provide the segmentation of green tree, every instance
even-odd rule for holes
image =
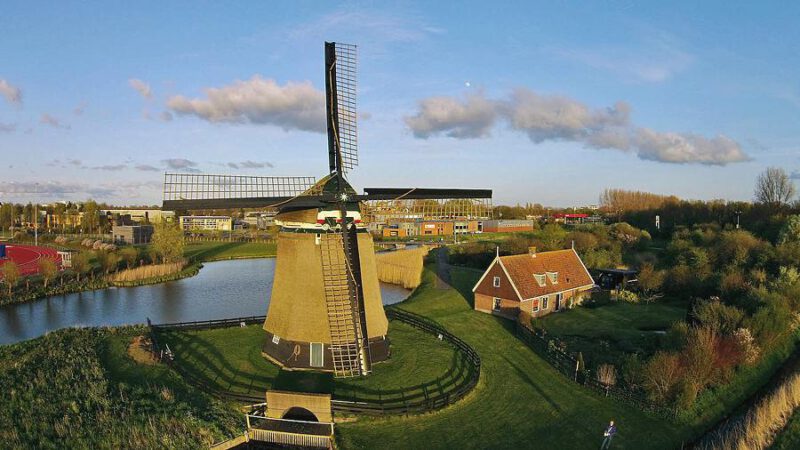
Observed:
[[[119,251],[119,255],[121,259],[126,265],[129,270],[136,263],[139,254],[137,249],[133,247],[124,247]]]
[[[18,265],[13,261],[7,261],[0,269],[3,275],[3,282],[7,284],[8,290],[8,294],[10,298],[13,292],[13,288],[17,285],[21,277],[21,272]]]
[[[184,246],[184,239],[183,232],[177,224],[162,221],[155,225],[155,229],[152,239],[152,248],[159,257],[162,263],[177,262],[183,258]]]
[[[653,265],[649,263],[646,263],[641,266],[637,279],[638,279],[638,285],[642,293],[642,299],[647,303],[658,298],[658,291],[660,291],[666,277],[665,272],[660,270],[656,270]]]
[[[3,203],[0,207],[0,229],[4,230],[9,229],[14,225],[15,219],[15,209],[13,204],[9,203]]]
[[[120,260],[119,256],[115,253],[110,251],[97,251],[96,256],[97,260],[104,274],[108,274],[116,269]]]
[[[541,250],[556,250],[564,248],[564,241],[567,236],[567,232],[560,225],[554,224],[546,224],[539,234],[539,238],[544,248]]]
[[[780,232],[778,240],[778,244],[795,243],[800,242],[800,215],[793,215],[788,217]]]
[[[81,279],[81,276],[87,273],[91,269],[90,262],[90,257],[88,252],[83,251],[73,255],[71,263],[72,264],[72,268],[76,274],[79,283]]]
[[[48,258],[41,258],[38,262],[38,266],[39,272],[43,280],[44,288],[47,289],[49,282],[55,278],[58,274],[58,270],[57,266],[54,261]]]
[[[99,223],[99,208],[97,203],[93,200],[87,200],[83,205],[83,215],[81,219],[81,226],[90,234],[98,229]]]

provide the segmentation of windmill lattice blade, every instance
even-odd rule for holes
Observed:
[[[336,84],[338,123],[338,135],[342,158],[342,169],[346,172],[352,169],[358,165],[357,118],[357,46],[348,44],[335,43],[336,61]]]
[[[163,201],[176,201],[222,199],[263,198],[271,198],[294,197],[303,194],[318,194],[309,190],[316,184],[316,177],[274,177],[173,173],[166,173],[164,182]]]

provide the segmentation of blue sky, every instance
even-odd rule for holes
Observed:
[[[111,7],[101,2],[19,2],[3,2],[0,28],[0,201],[96,198],[116,203],[159,203],[164,170],[266,175],[323,175],[327,169],[326,144],[320,121],[324,40],[352,43],[359,45],[360,166],[350,175],[354,186],[478,187],[495,189],[495,203],[536,202],[559,207],[595,203],[604,187],[638,189],[690,198],[751,199],[755,177],[767,166],[781,166],[791,173],[800,169],[800,4],[759,2],[526,2],[348,2],[335,5],[321,2],[139,2]]]

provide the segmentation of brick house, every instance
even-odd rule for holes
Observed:
[[[572,249],[543,252],[538,253],[533,246],[527,254],[496,257],[473,289],[474,297],[474,308],[479,311],[514,319],[522,312],[533,317],[539,317],[581,303],[583,299],[594,286],[594,281],[577,253]]]

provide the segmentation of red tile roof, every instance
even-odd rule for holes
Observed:
[[[593,280],[576,252],[571,249],[538,253],[506,256],[499,257],[500,262],[504,267],[523,300],[569,290],[594,285]],[[533,274],[540,274],[545,275],[544,286],[540,285]],[[547,273],[557,273],[556,283],[553,283]]]

